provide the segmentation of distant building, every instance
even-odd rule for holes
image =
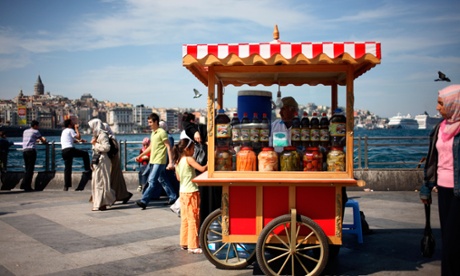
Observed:
[[[44,86],[40,77],[40,75],[39,75],[37,80],[34,86],[34,94],[35,96],[39,96],[44,95]]]
[[[110,108],[107,114],[107,121],[106,121],[110,126],[113,132],[116,133],[133,133],[133,115],[132,108],[128,107],[115,107],[111,109]]]

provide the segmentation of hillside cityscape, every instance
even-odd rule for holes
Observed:
[[[77,120],[83,133],[89,133],[87,122],[93,118],[98,118],[109,124],[113,132],[119,134],[132,134],[150,132],[147,122],[148,115],[154,112],[158,114],[161,120],[166,121],[171,133],[182,131],[182,116],[185,112],[194,113],[198,123],[206,124],[207,111],[205,107],[200,109],[178,108],[167,108],[151,107],[143,105],[135,105],[128,103],[118,103],[97,100],[89,93],[83,93],[79,99],[72,99],[47,92],[45,94],[45,87],[39,75],[34,85],[34,91],[32,95],[25,95],[22,88],[14,99],[0,99],[0,126],[10,130],[27,128],[32,120],[40,121],[40,129],[57,132],[63,129],[63,123],[65,119],[72,118]],[[368,129],[383,128],[403,128],[424,129],[429,128],[440,120],[439,116],[431,117],[427,114],[417,115],[414,119],[410,115],[404,116],[400,115],[389,118],[382,118],[368,110],[354,110],[355,127]],[[299,104],[299,117],[303,116],[305,111],[309,117],[315,115],[332,117],[332,110],[327,106],[323,106],[312,103]],[[231,118],[237,111],[237,107],[225,108],[225,112]],[[272,118],[280,116],[273,111]]]

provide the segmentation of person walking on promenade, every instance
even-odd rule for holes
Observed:
[[[424,170],[424,183],[421,188],[420,193],[420,198],[424,204],[431,204],[432,200],[431,195],[431,191],[435,186],[438,191],[438,206],[441,230],[442,249],[441,268],[441,275],[460,275],[460,167],[460,85],[451,85],[439,91],[436,110],[437,109],[443,118],[441,122],[435,126],[430,135],[430,144]]]
[[[191,180],[196,177],[195,169],[203,173],[207,168],[207,164],[203,166],[196,162],[197,161],[193,158],[194,148],[194,144],[193,139],[187,138],[180,140],[178,144],[173,147],[173,159],[176,166],[176,176],[180,183],[180,198],[179,196],[181,212],[180,243],[181,249],[186,250],[190,253],[197,254],[201,254],[202,250],[199,246],[199,239],[198,235],[200,222],[200,195],[198,185]]]
[[[126,182],[121,168],[121,162],[120,155],[117,153],[116,155],[110,158],[111,162],[110,184],[112,189],[115,191],[116,197],[116,201],[122,201],[123,204],[127,204],[130,199],[134,195],[127,190]],[[110,127],[107,123],[103,123],[103,128],[108,134],[109,138],[113,138],[113,143],[114,141],[116,147],[119,149],[119,144],[114,135]]]
[[[92,131],[93,135],[91,142],[93,151],[92,166],[93,171],[92,172],[92,200],[93,206],[92,211],[103,211],[107,209],[107,206],[111,206],[116,200],[115,192],[110,188],[110,178],[111,162],[107,154],[110,149],[109,137],[106,131],[104,130],[102,122],[100,119],[92,119],[87,123]]]
[[[176,178],[174,168],[170,170],[165,170],[165,182],[167,186],[162,188],[166,189],[165,190],[165,191],[170,190],[169,192],[166,192],[169,198],[169,202],[176,202],[174,201],[178,198],[179,190],[179,183]],[[164,121],[160,121],[159,126],[161,128],[165,130],[168,136],[169,143],[171,148],[175,145],[174,139],[168,130],[169,128],[166,122]],[[169,159],[167,157],[167,163],[169,163]]]
[[[76,190],[79,191],[83,190],[88,180],[92,179],[91,178],[91,172],[90,161],[88,152],[75,148],[74,143],[77,142],[85,142],[87,140],[81,139],[81,135],[79,131],[79,125],[73,123],[72,119],[66,119],[64,122],[64,126],[65,128],[62,132],[61,137],[62,157],[64,161],[65,165],[64,172],[64,191],[68,191],[69,188],[72,187],[72,170],[73,160],[76,156],[82,158],[84,165],[85,170],[82,176],[82,180]]]
[[[182,125],[184,130],[188,137],[192,137],[195,142],[200,143],[202,142],[202,139],[200,131],[199,126],[195,121],[196,118],[194,114],[186,112],[183,114],[182,121]]]
[[[141,192],[145,191],[147,185],[148,177],[148,172],[147,170],[149,162],[150,157],[150,153],[149,153],[145,155],[137,162],[139,162],[140,166],[138,174],[139,185],[137,190],[139,191],[137,192]],[[142,147],[139,152],[139,154],[143,153],[149,146],[150,144],[150,140],[149,138],[145,137],[142,142]]]
[[[34,171],[35,164],[37,156],[36,147],[36,143],[39,142],[46,143],[46,137],[42,136],[38,129],[39,127],[39,122],[34,119],[31,123],[31,127],[27,129],[23,132],[23,156],[25,167],[25,174],[21,184],[20,188],[27,192],[34,191],[32,187],[32,182]]]
[[[147,206],[151,199],[160,197],[161,189],[160,183],[164,182],[165,174],[165,169],[171,169],[174,167],[172,162],[171,149],[166,131],[159,127],[159,116],[155,113],[151,113],[148,118],[148,123],[152,131],[150,140],[151,142],[149,147],[142,153],[136,157],[137,163],[145,154],[151,153],[149,165],[150,171],[148,179],[148,186],[141,199],[135,203],[144,210]],[[169,164],[166,165],[166,153],[169,158]],[[169,205],[175,203],[168,201]]]
[[[9,148],[14,144],[13,142],[8,140],[5,132],[1,131],[0,132],[0,168],[2,173],[7,171],[7,167],[8,157]]]

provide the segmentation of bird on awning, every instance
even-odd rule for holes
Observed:
[[[438,74],[439,78],[434,80],[437,81],[444,81],[451,82],[451,81],[448,77],[447,78],[445,74],[440,71],[438,71]]]
[[[193,90],[195,94],[194,98],[198,98],[202,96],[202,95],[198,90],[194,88]]]

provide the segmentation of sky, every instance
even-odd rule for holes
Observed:
[[[182,45],[198,43],[255,43],[272,41],[274,25],[278,25],[281,40],[288,42],[313,42],[376,41],[381,43],[381,63],[354,81],[355,109],[368,110],[382,117],[391,117],[398,113],[416,115],[427,111],[431,116],[436,114],[437,91],[447,86],[448,82],[434,82],[441,70],[452,80],[451,84],[460,82],[460,0],[407,0],[403,1],[365,0],[285,0],[189,0],[152,1],[148,0],[77,0],[72,1],[52,0],[0,0],[0,99],[12,99],[22,90],[25,95],[33,95],[35,82],[40,74],[46,93],[79,99],[83,93],[90,93],[95,99],[153,107],[206,108],[206,96],[193,100],[193,87],[206,94],[207,88],[182,66]],[[283,96],[293,96],[301,104],[330,105],[330,88],[321,85],[297,87],[291,85],[281,88]],[[226,86],[224,98],[224,107],[237,107],[238,91],[251,89],[271,91],[275,97],[278,86],[242,87]],[[345,105],[345,87],[339,87],[339,105]]]

